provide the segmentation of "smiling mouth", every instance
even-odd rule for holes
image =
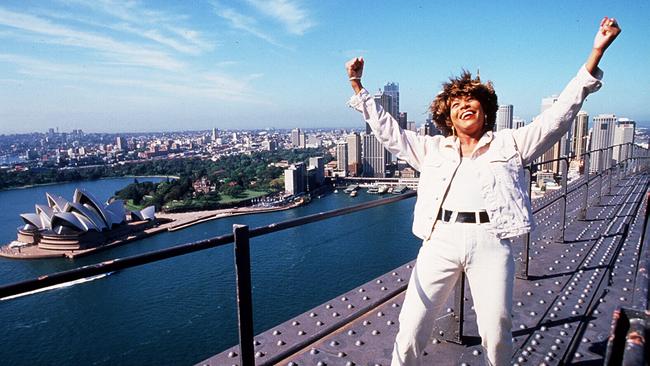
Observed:
[[[461,119],[464,120],[466,120],[472,118],[474,114],[474,112],[470,111],[466,111],[461,115]]]

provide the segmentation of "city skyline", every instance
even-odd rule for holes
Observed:
[[[11,0],[0,5],[0,34],[4,47],[0,55],[0,134],[41,132],[55,126],[66,132],[77,128],[89,132],[133,132],[224,129],[301,128],[364,128],[357,113],[344,106],[351,93],[342,64],[352,56],[363,56],[367,62],[363,83],[371,93],[390,80],[400,85],[400,109],[420,126],[426,121],[428,104],[446,79],[465,68],[495,82],[500,104],[514,105],[516,115],[528,121],[538,113],[540,98],[558,93],[586,58],[599,20],[606,15],[618,18],[624,33],[603,59],[604,89],[590,97],[583,108],[591,115],[611,113],[641,122],[650,121],[646,105],[650,90],[650,75],[639,62],[650,57],[649,3],[640,1],[625,4],[593,3],[588,7],[556,1],[524,5],[514,2],[464,4],[407,3],[374,5],[364,1],[352,9],[345,3],[283,0],[209,1],[192,3],[132,2],[60,0],[32,4]],[[389,18],[399,20],[389,27],[385,21]]]

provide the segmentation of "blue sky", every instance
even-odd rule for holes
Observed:
[[[366,58],[364,84],[372,93],[389,80],[400,83],[400,105],[419,126],[426,117],[426,107],[444,80],[464,69],[481,72],[482,78],[493,80],[501,104],[514,104],[515,115],[529,119],[539,112],[542,97],[558,93],[587,57],[600,19],[606,15],[618,18],[623,31],[600,65],[605,70],[604,88],[589,98],[584,107],[590,114],[611,113],[641,121],[650,121],[650,17],[650,1],[360,1],[256,0],[174,1],[92,0],[18,1],[6,0],[0,3],[0,134],[44,131],[49,127],[59,127],[62,132],[80,128],[88,132],[156,131],[280,127],[362,127],[360,116],[344,105],[351,93],[342,64],[356,54]]]

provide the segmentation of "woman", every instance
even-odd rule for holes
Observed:
[[[489,362],[495,366],[508,365],[512,356],[511,323],[512,293],[514,277],[514,263],[508,238],[528,233],[534,225],[523,168],[547,150],[565,134],[588,94],[600,89],[602,73],[598,65],[605,51],[618,35],[620,29],[615,19],[605,17],[601,22],[590,54],[585,64],[568,84],[555,103],[530,124],[518,129],[492,132],[497,110],[497,97],[490,82],[483,84],[478,77],[474,79],[467,72],[445,84],[430,107],[436,125],[446,136],[418,136],[414,132],[402,130],[394,118],[377,105],[361,83],[364,60],[356,57],[345,64],[354,94],[348,105],[361,112],[375,135],[387,149],[421,173],[412,232],[423,240],[407,290],[399,319],[400,326],[394,345],[392,365],[417,365],[432,333],[433,323],[462,272],[466,273],[473,297],[479,331]]]

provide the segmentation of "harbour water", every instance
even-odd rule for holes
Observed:
[[[238,342],[232,245],[217,248],[127,270],[70,287],[0,302],[0,357],[6,365],[66,365],[73,364],[96,365],[137,365],[148,364],[173,365],[194,364]],[[421,243],[410,232],[414,199],[404,201],[253,239],[251,245],[255,332],[261,332],[388,271],[414,258]],[[235,217],[206,222],[183,230],[161,234],[124,246],[72,261],[63,259],[23,261],[0,259],[0,282],[8,283],[113,258],[127,256],[230,233],[235,222],[254,227],[381,198],[361,192],[355,199],[344,194],[330,194],[296,209],[265,214]],[[70,184],[63,184],[0,192],[3,208],[0,212],[0,242],[7,243],[15,238],[16,227],[21,224],[20,213],[33,211],[34,203],[45,203],[45,191],[71,197],[74,187],[82,185],[102,200],[132,181],[132,177]]]

